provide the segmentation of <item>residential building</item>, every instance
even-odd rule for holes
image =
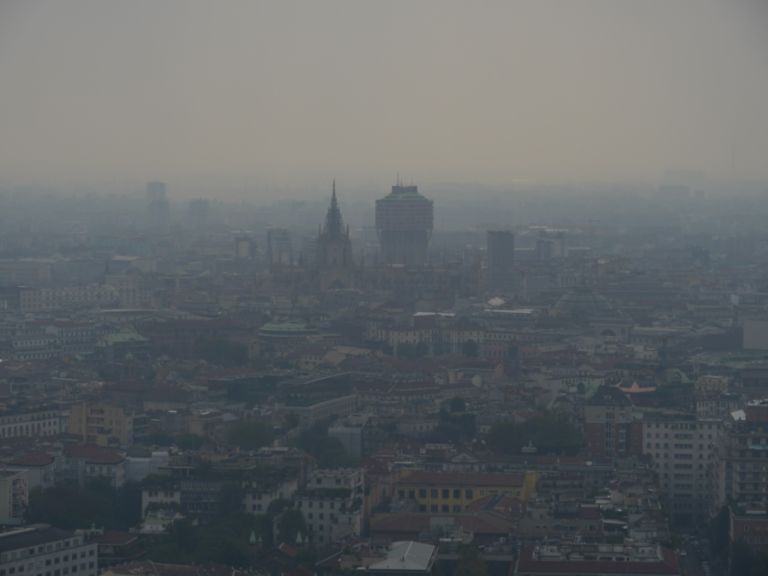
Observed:
[[[718,505],[723,505],[729,501],[751,506],[765,506],[768,501],[768,400],[756,400],[748,403],[742,413],[738,414],[738,419],[732,421],[726,430],[720,447],[719,458],[719,486],[720,490],[717,501]]]
[[[362,532],[364,520],[364,474],[362,469],[340,469],[336,470],[316,470],[310,475],[306,487],[297,493],[295,500],[297,507],[302,513],[312,541],[317,545],[324,545],[339,542],[351,537],[359,536]]]
[[[515,576],[580,576],[586,574],[598,574],[602,576],[642,574],[650,576],[679,576],[680,570],[676,556],[672,549],[653,544],[630,545],[624,544],[597,544],[573,542],[564,542],[555,544],[525,544],[521,548],[514,572]]]
[[[53,486],[55,482],[55,458],[49,454],[42,452],[28,452],[10,461],[6,466],[6,470],[24,472],[26,476],[29,489],[40,488],[49,488]]]
[[[617,387],[609,386],[601,386],[584,406],[584,430],[588,454],[594,457],[622,457],[633,454],[639,455],[642,450],[642,426],[629,399],[624,392]]]
[[[526,501],[535,493],[538,476],[537,472],[501,473],[459,473],[435,472],[424,470],[415,470],[407,474],[396,483],[393,496],[397,499],[414,501],[420,512],[438,513],[457,513],[462,512],[475,501],[490,495],[505,495]]]
[[[29,438],[45,436],[54,436],[62,433],[62,414],[60,410],[52,408],[41,408],[33,410],[18,412],[10,411],[0,415],[0,438]]]
[[[23,523],[24,515],[28,502],[28,483],[25,471],[0,470],[0,525],[11,525]]]
[[[68,421],[68,433],[77,436],[83,443],[109,447],[129,447],[133,441],[133,415],[126,410],[123,406],[101,402],[82,402],[71,406]]]
[[[0,533],[0,575],[7,576],[18,574],[29,576],[95,576],[99,573],[97,544],[86,542],[84,536],[42,524],[36,524]]]
[[[707,519],[718,492],[718,471],[717,454],[722,432],[722,423],[718,420],[699,420],[692,414],[655,412],[645,414],[643,429],[643,453],[651,457],[662,494],[668,504],[671,520],[686,524]]]
[[[119,488],[125,484],[125,456],[116,450],[95,445],[80,444],[64,446],[64,465],[63,476],[77,482],[82,486],[93,480],[105,480],[114,488]]]

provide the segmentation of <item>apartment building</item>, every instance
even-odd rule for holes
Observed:
[[[133,415],[127,412],[125,408],[119,405],[99,402],[82,402],[71,406],[68,423],[68,433],[78,436],[82,442],[105,447],[110,446],[127,447],[133,443]]]
[[[18,574],[26,576],[96,576],[98,572],[98,552],[96,543],[87,543],[82,535],[44,525],[38,524],[0,533],[0,576],[10,576]]]
[[[718,505],[722,506],[729,500],[737,503],[765,505],[768,501],[768,399],[750,401],[741,413],[729,423],[722,442],[719,455],[719,474],[720,478],[718,500]]]
[[[28,483],[25,471],[0,470],[0,524],[5,525],[21,524],[28,504]]]
[[[337,470],[317,470],[311,474],[305,488],[297,493],[295,501],[298,508],[302,513],[312,542],[321,545],[342,541],[346,538],[360,536],[364,521],[364,474],[362,469],[339,469]]]
[[[722,432],[722,422],[715,419],[699,419],[691,414],[658,412],[646,414],[643,427],[643,453],[651,457],[654,469],[657,475],[661,492],[667,502],[672,520],[681,523],[689,523],[707,519],[718,491],[717,454]]]
[[[393,496],[399,500],[410,500],[415,502],[420,512],[441,513],[460,513],[475,501],[488,496],[499,496],[506,495],[526,502],[534,493],[539,475],[534,471],[502,474],[498,473],[451,473],[422,470],[414,470],[398,481],[395,487]]]
[[[27,438],[58,435],[63,432],[62,415],[61,410],[50,408],[42,408],[23,412],[7,412],[0,415],[0,438]]]

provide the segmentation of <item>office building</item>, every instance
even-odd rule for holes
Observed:
[[[433,228],[433,202],[419,193],[417,187],[398,184],[392,187],[391,193],[385,197],[376,201],[376,227],[384,262],[388,264],[405,265],[424,265],[427,260],[427,251]]]
[[[147,227],[150,231],[157,232],[164,232],[169,228],[170,222],[170,208],[166,193],[166,184],[161,182],[148,182],[146,186],[147,218]]]
[[[488,230],[487,237],[486,283],[489,291],[504,291],[513,288],[514,258],[515,243],[514,241],[514,232],[502,230]]]
[[[208,228],[210,213],[210,204],[207,199],[199,198],[190,201],[187,205],[187,224],[191,230],[199,233],[204,231]]]

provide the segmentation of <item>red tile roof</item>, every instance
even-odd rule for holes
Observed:
[[[93,445],[69,445],[64,448],[64,453],[67,458],[86,461],[87,463],[98,464],[119,464],[125,460],[125,456],[116,451],[111,449]]]
[[[48,466],[54,462],[54,457],[44,452],[29,452],[9,462],[10,465],[15,466],[37,467]]]

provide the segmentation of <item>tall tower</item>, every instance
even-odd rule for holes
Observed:
[[[487,249],[486,272],[487,287],[491,290],[502,290],[509,289],[512,283],[514,266],[514,232],[503,230],[489,230],[487,233]]]
[[[317,267],[330,269],[337,268],[348,268],[352,266],[352,253],[348,227],[344,228],[341,212],[338,204],[334,179],[331,203],[327,211],[324,227],[319,230],[317,245],[318,252],[317,257]]]
[[[416,186],[405,186],[399,183],[392,187],[391,194],[376,201],[376,227],[384,261],[389,264],[414,265],[423,265],[427,259],[427,250],[433,227],[433,202],[419,193]]]
[[[147,216],[147,227],[151,230],[157,232],[166,232],[170,224],[170,209],[168,200],[166,194],[166,184],[162,182],[148,182],[146,186]]]

